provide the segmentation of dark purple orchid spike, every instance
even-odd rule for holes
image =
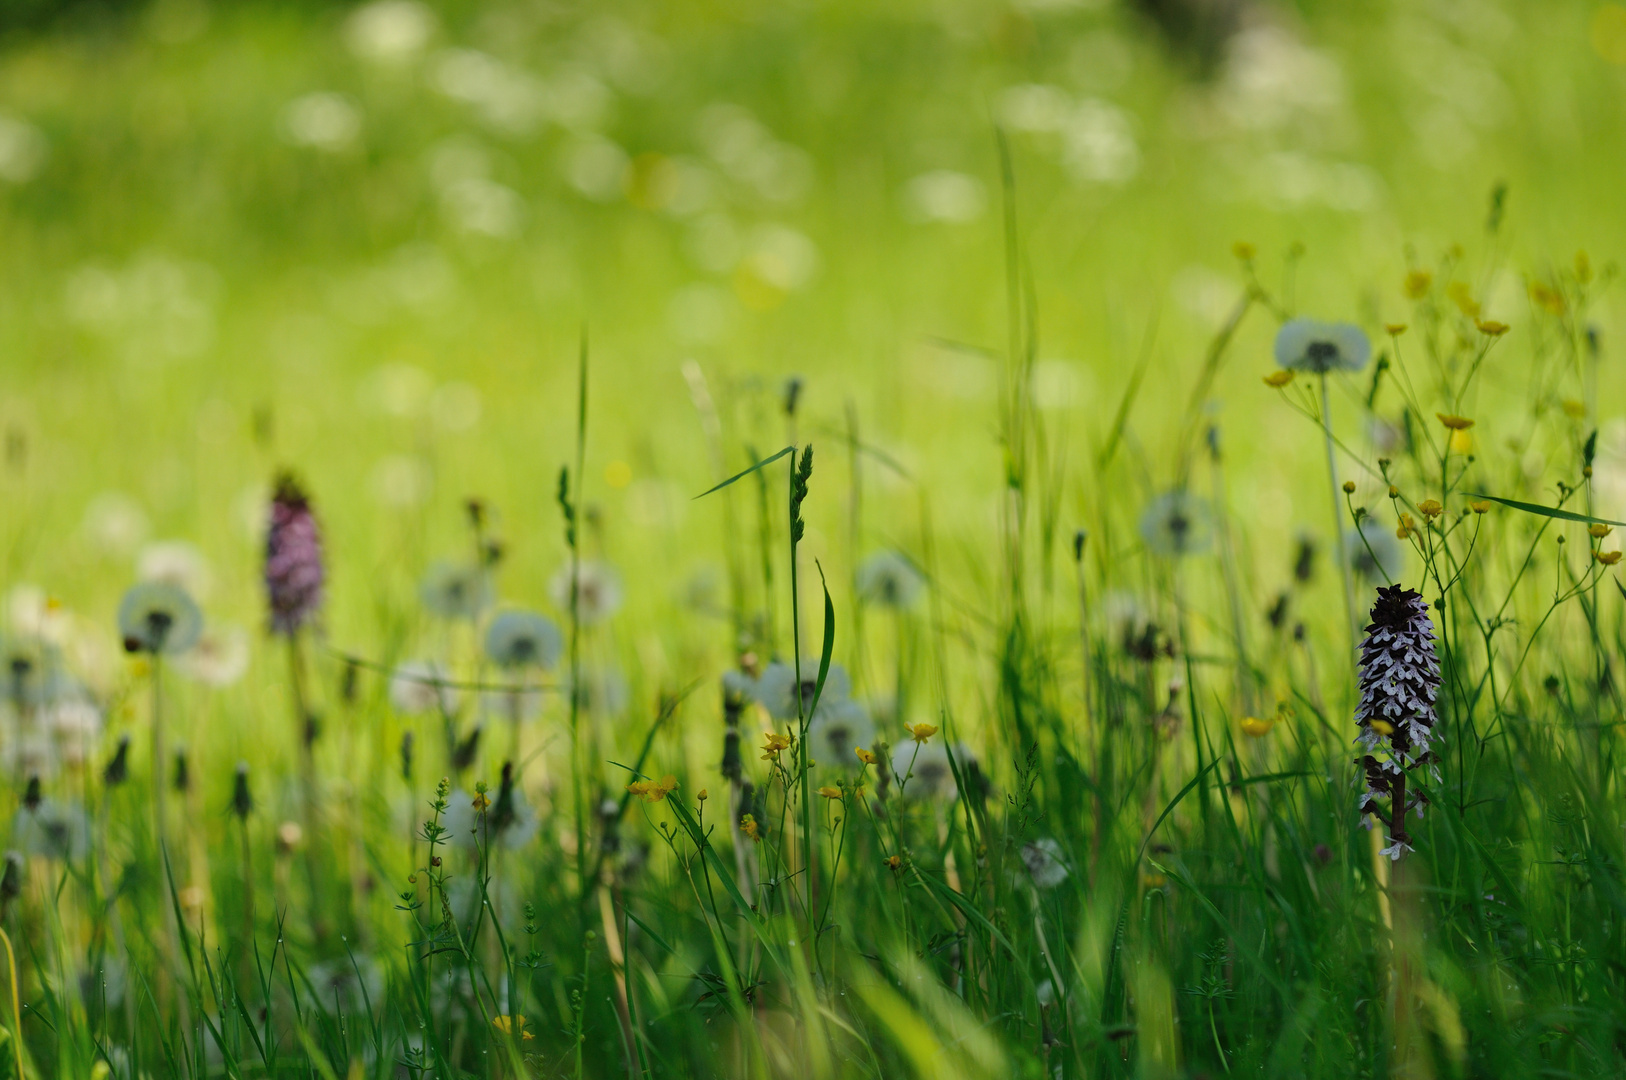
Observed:
[[[291,474],[283,473],[277,480],[271,504],[266,546],[265,578],[270,612],[270,627],[273,633],[290,636],[314,619],[322,604],[325,579],[320,533],[307,497]]]
[[[1428,799],[1422,791],[1407,792],[1408,770],[1419,767],[1429,769],[1437,781],[1437,757],[1430,746],[1435,739],[1436,699],[1441,677],[1434,647],[1435,636],[1426,603],[1418,592],[1395,586],[1379,588],[1361,648],[1359,681],[1360,699],[1355,714],[1363,756],[1360,760],[1365,786],[1358,806],[1363,815],[1385,818],[1389,825],[1388,843],[1382,853],[1395,860],[1412,848],[1405,826],[1406,814],[1415,810],[1420,817]],[[1363,823],[1370,828],[1372,817],[1366,817]]]

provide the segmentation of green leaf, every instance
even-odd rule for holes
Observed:
[[[1589,523],[1626,527],[1626,522],[1589,516],[1553,507],[1506,499],[1484,493],[1466,493],[1468,498],[1486,499],[1512,508],[1543,517]]]
[[[813,698],[807,709],[807,718],[810,722],[822,693],[832,661],[835,626],[835,618],[832,603],[820,562],[814,560],[821,578],[821,586],[824,596],[824,626],[819,669],[814,690]]]
[[[725,480],[697,496],[694,499],[698,499],[727,487],[747,476],[759,471],[774,462],[788,454],[793,454],[796,446],[788,446],[773,455],[756,463],[747,469]]]

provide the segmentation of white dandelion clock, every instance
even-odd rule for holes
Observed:
[[[907,800],[929,801],[951,799],[958,791],[948,752],[941,741],[920,744],[909,742],[902,743],[894,750],[891,764],[894,774],[901,780],[900,795]]]
[[[775,720],[796,720],[799,714],[798,696],[802,712],[813,706],[820,660],[813,658],[804,658],[801,665],[799,682],[794,665],[779,661],[771,662],[754,684],[754,696]],[[851,680],[842,665],[831,663],[818,705],[821,711],[846,701],[851,695]]]
[[[492,603],[492,593],[489,579],[483,568],[469,563],[437,562],[431,566],[420,585],[419,593],[424,606],[433,614],[441,618],[475,620]]]
[[[868,557],[858,568],[856,579],[859,595],[868,602],[892,609],[905,609],[912,606],[918,598],[925,583],[924,577],[914,563],[902,554],[894,551],[882,551]]]
[[[826,707],[822,701],[809,724],[808,735],[810,753],[819,765],[843,768],[855,767],[859,764],[854,752],[857,748],[867,748],[874,744],[875,726],[867,710],[859,703],[845,698]]]
[[[539,614],[525,611],[507,611],[495,616],[487,629],[484,644],[487,659],[506,669],[551,668],[557,664],[563,648],[563,638],[559,627],[551,620]]]
[[[1362,369],[1370,359],[1371,347],[1366,333],[1351,323],[1329,323],[1307,318],[1296,318],[1282,325],[1275,339],[1274,353],[1277,363],[1282,368],[1316,374],[1324,374],[1334,371],[1356,371]]]
[[[1039,889],[1048,890],[1061,884],[1070,874],[1060,842],[1052,838],[1044,837],[1023,846],[1021,850],[1021,857],[1031,879]]]
[[[153,654],[182,654],[195,644],[202,630],[202,615],[191,596],[180,586],[164,581],[147,581],[133,586],[125,593],[118,611],[118,625],[126,651]]]
[[[573,570],[568,563],[555,574],[550,584],[550,595],[559,610],[567,613],[571,612],[572,578],[576,583],[576,617],[582,625],[595,625],[612,617],[622,606],[622,592],[620,578],[613,568],[601,562],[583,561]]]
[[[1152,501],[1142,515],[1139,526],[1142,537],[1151,551],[1158,555],[1177,558],[1207,551],[1211,545],[1213,536],[1211,515],[1206,501],[1182,489],[1177,489],[1165,493]]]

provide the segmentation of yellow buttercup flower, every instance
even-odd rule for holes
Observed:
[[[1474,437],[1471,432],[1464,430],[1452,431],[1449,441],[1449,449],[1451,453],[1461,456],[1471,453],[1474,448]]]
[[[1609,535],[1612,530],[1610,526],[1599,523],[1595,523],[1588,526],[1588,531],[1591,536],[1597,539],[1601,539]]]
[[[756,842],[762,842],[759,827],[752,814],[742,814],[739,825],[740,831],[747,837]]]
[[[1417,509],[1426,518],[1431,520],[1440,515],[1443,511],[1444,507],[1439,501],[1432,499],[1426,499],[1417,504]]]
[[[1595,559],[1601,564],[1605,566],[1613,566],[1620,562],[1622,558],[1622,553],[1619,549],[1613,551],[1605,552],[1599,551],[1594,553]]]
[[[1290,384],[1294,379],[1296,374],[1294,370],[1288,369],[1282,369],[1264,376],[1263,381],[1267,386],[1280,389]]]
[[[831,786],[822,786],[816,790],[819,795],[827,799],[834,800],[842,798],[843,792],[839,788]]]
[[[1480,332],[1488,336],[1495,337],[1505,334],[1510,329],[1507,324],[1493,320],[1476,320],[1476,325]]]
[[[764,752],[760,760],[777,762],[779,753],[792,745],[791,736],[768,731],[765,735],[765,742],[762,748]]]
[[[1250,737],[1260,738],[1268,734],[1272,729],[1275,723],[1275,718],[1263,719],[1251,716],[1243,719],[1240,724],[1242,731]]]
[[[1477,319],[1481,310],[1479,302],[1473,298],[1471,291],[1465,283],[1458,281],[1454,281],[1448,284],[1446,291],[1447,295],[1458,308],[1465,317]]]
[[[697,794],[697,801],[702,802],[706,801],[709,797],[708,789],[702,788]]]
[[[884,861],[885,865],[890,869],[896,872],[900,870],[902,865],[901,857],[897,855],[888,856]]]
[[[1251,261],[1256,256],[1257,250],[1253,243],[1238,240],[1233,244],[1232,251],[1235,257],[1241,261],[1246,262]]]
[[[640,780],[628,785],[626,790],[650,803],[659,802],[679,786],[676,777],[669,774],[658,781],[650,780]]]
[[[1442,425],[1454,431],[1463,431],[1472,428],[1476,422],[1472,419],[1453,414],[1437,413],[1437,418]]]
[[[1421,299],[1428,295],[1432,285],[1432,275],[1426,271],[1415,270],[1408,273],[1403,284],[1403,290],[1408,298],[1415,300]]]
[[[877,756],[867,748],[855,748],[855,753],[858,759],[865,765],[872,765],[876,764],[878,760]]]
[[[916,743],[924,744],[938,731],[938,727],[930,724],[922,723],[913,725],[904,725]]]
[[[1564,314],[1566,307],[1563,295],[1558,291],[1540,282],[1532,282],[1528,289],[1531,300],[1537,305],[1552,315],[1557,316]]]
[[[1491,509],[1491,503],[1487,500],[1475,500],[1468,503],[1470,510],[1476,514],[1485,514]]]
[[[1396,533],[1397,538],[1404,540],[1410,538],[1416,531],[1415,521],[1410,514],[1402,512],[1399,516],[1399,521]]]
[[[517,1034],[522,1041],[530,1041],[534,1039],[534,1035],[527,1030],[526,1018],[522,1015],[497,1015],[492,1020],[492,1025],[499,1031],[505,1035],[513,1035]]]
[[[1561,402],[1561,406],[1565,414],[1573,419],[1585,419],[1587,412],[1586,405],[1582,401],[1574,399],[1566,399]]]
[[[1406,332],[1408,325],[1403,323],[1391,323],[1384,326],[1385,331],[1392,336],[1398,336]]]
[[[472,806],[477,813],[483,813],[490,807],[490,800],[484,791],[479,791],[475,795],[472,801]]]

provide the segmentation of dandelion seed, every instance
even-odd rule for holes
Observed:
[[[1207,551],[1212,539],[1211,518],[1206,501],[1183,490],[1178,489],[1163,494],[1152,501],[1142,515],[1139,524],[1141,534],[1149,549],[1155,554],[1167,557],[1180,557]]]
[[[485,654],[494,664],[511,669],[533,667],[549,669],[557,663],[563,648],[562,632],[553,621],[539,614],[526,611],[507,611],[498,615],[491,621],[484,639]]]
[[[320,534],[307,497],[292,475],[286,473],[277,478],[271,504],[265,546],[264,576],[270,612],[270,627],[275,634],[291,635],[315,618],[322,604],[325,575]]]
[[[914,563],[900,553],[893,551],[881,551],[870,556],[857,568],[856,581],[859,595],[869,602],[893,609],[906,609],[914,604],[924,584],[924,578]]]
[[[1335,371],[1357,371],[1364,367],[1370,358],[1370,343],[1364,331],[1351,323],[1326,323],[1306,318],[1298,318],[1285,323],[1276,334],[1274,354],[1280,368],[1316,374],[1324,374]]]
[[[184,652],[195,644],[202,629],[202,616],[192,598],[178,586],[163,582],[144,582],[131,587],[125,594],[118,610],[118,624],[126,652],[154,655]]]
[[[29,786],[33,793],[32,799],[26,798],[12,821],[11,843],[24,854],[73,861],[82,859],[89,848],[90,826],[89,817],[80,805],[41,797],[38,793],[38,779],[33,777]]]

